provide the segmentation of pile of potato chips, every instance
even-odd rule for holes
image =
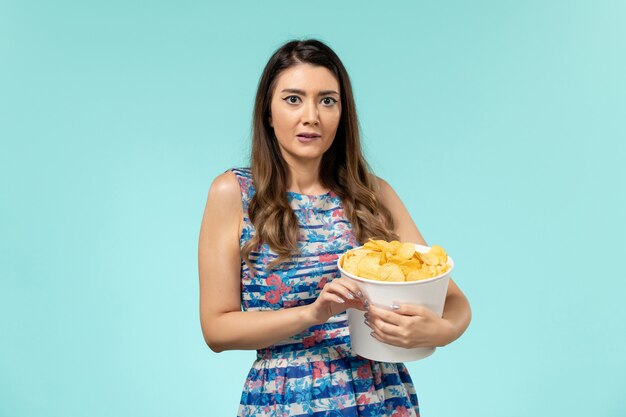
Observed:
[[[447,254],[441,246],[433,245],[428,253],[416,252],[414,243],[405,243],[397,241],[373,240],[371,239],[360,248],[347,251],[340,260],[341,268],[351,274],[363,278],[391,282],[417,281],[434,277],[445,273],[450,267],[447,263]]]

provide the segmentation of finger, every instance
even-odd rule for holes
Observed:
[[[361,300],[365,300],[365,296],[360,289],[358,285],[352,281],[346,280],[346,285],[352,293],[356,295],[357,298]]]
[[[391,345],[405,348],[424,347],[431,347],[437,345],[433,343],[432,338],[419,335],[420,334],[411,336],[411,333],[400,327],[396,328],[390,325],[375,325],[371,323],[367,323],[372,330],[371,336],[378,340]]]
[[[431,310],[424,306],[409,304],[405,304],[393,303],[391,307],[393,311],[401,315],[410,316],[439,317]]]
[[[339,278],[332,281],[333,284],[339,285],[343,287],[348,291],[354,296],[359,299],[363,299],[364,297],[358,285],[354,282],[348,279],[344,278]]]
[[[324,286],[324,289],[333,293],[341,297],[345,300],[350,301],[357,300],[357,296],[347,287],[341,283],[336,281],[332,281]]]
[[[324,300],[337,303],[344,305],[343,309],[354,308],[360,310],[366,310],[361,300],[357,299],[346,290],[344,288],[343,293],[341,288],[337,286],[332,286],[327,284],[324,288],[320,296],[324,296]]]
[[[325,301],[330,302],[342,304],[346,304],[346,300],[341,296],[341,294],[331,291],[326,290],[321,293],[320,292],[319,298],[320,298]]]
[[[384,343],[395,346],[402,347],[408,347],[408,345],[406,341],[401,339],[397,337],[379,334],[375,331],[372,331],[370,334],[373,338],[383,343]]]
[[[367,311],[362,300],[361,302],[361,300],[357,298],[353,300],[349,300],[347,303],[348,308],[354,308],[363,311]]]
[[[378,307],[374,306],[370,306],[369,310],[370,316],[374,319],[379,319],[387,323],[398,326],[403,325],[406,319],[406,316],[397,313],[393,311],[391,311]]]
[[[378,317],[373,317],[366,313],[366,324],[381,336],[399,337],[402,329],[398,326],[389,323],[382,320]]]

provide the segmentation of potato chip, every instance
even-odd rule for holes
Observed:
[[[373,250],[378,251],[380,251],[380,247],[372,240],[370,240],[363,245],[363,249]]]
[[[401,258],[408,259],[406,260],[411,259],[411,258],[416,251],[415,250],[415,245],[411,243],[404,243],[398,248],[397,253],[397,255]]]
[[[393,244],[389,242],[382,240],[374,240],[373,242],[377,244],[381,251],[386,252],[390,252],[395,253],[395,248]]]
[[[375,279],[373,280],[379,279],[380,257],[375,257],[367,255],[360,258],[357,267],[358,275],[364,278]]]
[[[384,264],[388,262],[387,261],[388,256],[394,256],[389,252],[381,252],[380,263],[380,264]]]
[[[421,270],[422,265],[419,261],[415,260],[411,259],[413,260],[406,260],[399,264],[399,266],[401,269],[403,273],[407,278],[411,271],[417,270]]]
[[[435,265],[436,275],[440,275],[444,273],[449,269],[449,265],[445,264],[445,265]]]
[[[357,256],[357,257],[365,255],[372,253],[377,253],[378,250],[374,251],[375,250],[365,249],[354,249],[347,252],[349,254],[351,254],[351,256]]]
[[[344,259],[344,265],[342,268],[347,272],[354,275],[358,275],[358,265],[359,261],[362,257],[353,256]]]
[[[441,275],[448,271],[450,267],[447,263],[448,257],[446,252],[441,246],[433,245],[427,253],[416,252],[414,243],[394,241],[389,242],[382,240],[375,240],[371,239],[360,248],[347,251],[340,260],[340,265],[346,272],[363,278],[391,282],[417,281]]]
[[[379,274],[380,279],[385,281],[400,282],[405,281],[405,276],[402,270],[397,264],[393,263],[386,263],[380,267]]]
[[[436,255],[429,253],[419,253],[419,257],[421,261],[428,265],[437,265],[439,262],[439,257]]]
[[[433,245],[430,250],[430,252],[438,257],[440,262],[438,263],[446,264],[447,260],[447,255],[445,251],[441,246],[437,245]]]
[[[429,272],[425,269],[422,269],[418,270],[414,270],[410,272],[407,276],[406,280],[409,281],[416,281],[425,279],[430,278],[430,276]]]

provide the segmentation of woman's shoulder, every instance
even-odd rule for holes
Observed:
[[[239,203],[241,198],[240,189],[240,182],[237,174],[234,169],[230,169],[215,177],[209,189],[209,199],[218,204],[228,205],[235,202]]]
[[[390,184],[386,181],[380,177],[374,176],[374,191],[379,202],[380,202],[392,212],[392,213],[400,209],[404,209],[404,205],[399,196]]]
[[[372,174],[374,189],[374,191],[379,199],[383,201],[387,200],[395,195],[395,192],[389,183],[382,178],[373,174]]]
[[[251,172],[249,168],[238,168],[231,168],[219,175],[213,180],[209,193],[209,198],[212,198],[219,203],[227,205],[232,204],[236,204],[241,205],[242,200],[247,201],[253,193],[254,189]]]

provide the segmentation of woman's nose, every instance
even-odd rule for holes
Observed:
[[[303,111],[302,120],[304,124],[317,124],[319,121],[319,116],[318,109],[316,103],[308,101],[303,107]]]

